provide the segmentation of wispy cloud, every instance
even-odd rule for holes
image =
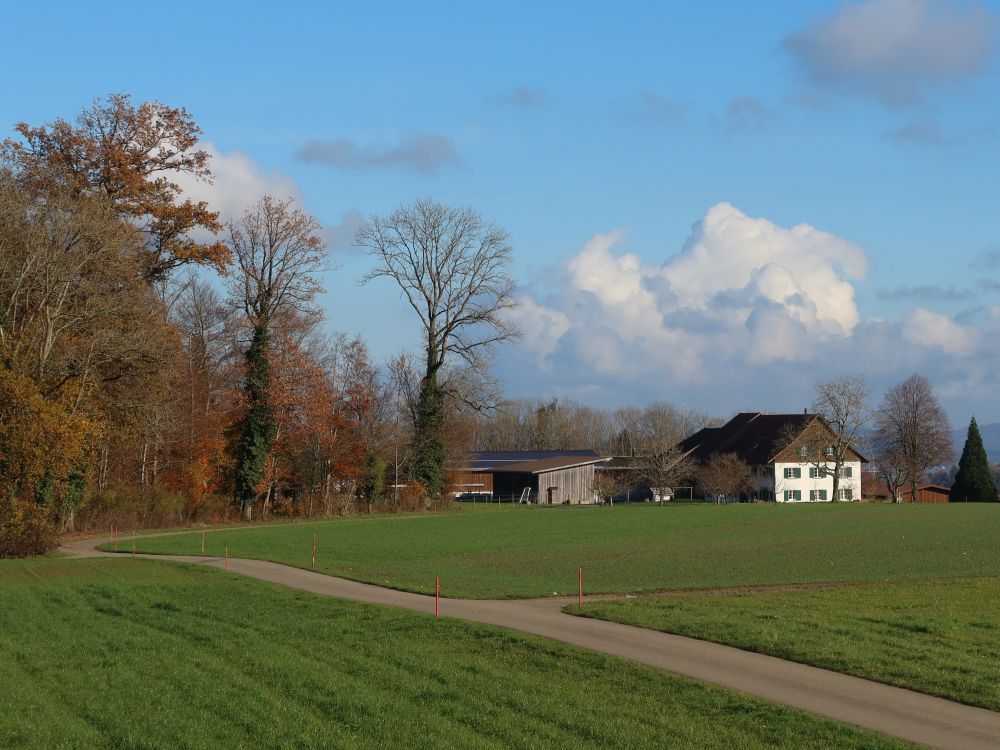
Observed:
[[[937,146],[954,144],[953,140],[943,132],[940,126],[934,119],[918,119],[906,123],[901,126],[885,132],[884,136],[887,140],[920,145],[928,145]]]
[[[728,101],[725,112],[725,123],[727,130],[733,133],[758,132],[766,128],[775,117],[775,112],[756,97],[745,95],[734,97]]]
[[[640,93],[640,105],[637,112],[643,118],[661,123],[674,123],[683,117],[687,109],[687,105],[681,102],[654,92],[645,91]]]
[[[357,210],[351,210],[342,215],[338,224],[326,224],[321,230],[321,234],[330,251],[338,253],[349,253],[357,250],[354,242],[357,232],[364,220],[363,216]]]
[[[988,249],[981,254],[976,265],[988,270],[996,270],[1000,269],[1000,245]]]
[[[881,296],[888,300],[906,300],[920,302],[951,301],[966,300],[981,294],[1000,291],[1000,281],[988,279],[979,279],[975,284],[965,288],[939,285],[905,285],[881,291]]]
[[[401,168],[424,174],[435,174],[443,167],[462,163],[450,137],[436,134],[420,133],[405,138],[396,144],[377,146],[362,145],[349,138],[340,138],[332,140],[311,140],[294,156],[299,162],[324,165],[345,170],[358,171],[376,168]]]
[[[501,94],[497,98],[498,101],[504,104],[523,109],[535,109],[545,106],[549,101],[549,95],[545,90],[531,85],[521,85]]]
[[[927,89],[933,85],[954,83],[982,73],[986,68],[994,50],[997,15],[986,3],[979,1],[958,3],[951,0],[864,0],[841,4],[834,14],[818,20],[809,27],[786,38],[784,45],[811,82],[819,86],[859,92],[871,96],[890,106],[909,106],[919,102]]]
[[[970,295],[970,290],[936,285],[907,285],[883,290],[881,296],[885,299],[890,300],[947,301],[964,299]]]

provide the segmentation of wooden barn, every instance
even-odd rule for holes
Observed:
[[[950,488],[939,485],[923,483],[918,485],[916,503],[925,504],[932,504],[949,503]],[[899,502],[904,503],[914,503],[911,491],[909,487],[901,488]]]
[[[875,472],[865,471],[862,476],[863,496],[868,499],[888,502],[913,503],[911,488],[907,485],[900,488],[897,497],[892,497],[892,493],[888,487]],[[917,487],[917,493],[916,504],[941,504],[949,502],[950,488],[932,483],[921,482]]]
[[[449,491],[460,497],[464,494],[477,493],[488,493],[495,499],[506,501],[518,501],[552,505],[590,503],[594,501],[594,484],[595,466],[607,460],[590,450],[561,451],[501,451],[469,453],[464,465],[456,467],[449,473]]]

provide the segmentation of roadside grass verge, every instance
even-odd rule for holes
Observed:
[[[704,639],[907,688],[998,711],[1000,706],[1000,577],[938,581],[898,582],[817,589],[725,594],[677,594],[584,604],[582,615]],[[566,611],[577,613],[575,605]]]
[[[0,562],[0,746],[7,748],[233,748],[450,747],[473,748],[537,747],[728,748],[903,748],[906,743],[608,657],[495,628],[314,596],[202,567],[129,559],[51,560]]]
[[[267,528],[244,528],[206,533],[206,554],[220,557],[227,546],[230,556],[270,560],[304,568],[310,567],[312,535],[317,537],[317,571],[419,593],[432,593],[436,575],[441,577],[443,595],[470,598],[517,598],[576,594],[578,567],[583,567],[587,593],[631,592],[767,584],[926,578],[1000,574],[1000,508],[990,504],[922,505],[751,505],[658,507],[634,504],[630,506],[578,508],[533,508],[514,506],[484,512],[358,518]],[[198,555],[201,532],[174,536],[138,539],[139,552]]]

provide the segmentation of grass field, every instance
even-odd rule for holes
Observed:
[[[530,597],[576,593],[578,567],[584,567],[586,592],[599,593],[808,582],[903,579],[1000,574],[1000,506],[984,504],[926,505],[754,505],[656,507],[640,505],[593,508],[533,508],[505,506],[498,510],[431,515],[386,516],[328,521],[271,528],[248,528],[207,533],[206,553],[221,556],[226,545],[231,556],[272,560],[301,567],[309,567],[312,535],[317,535],[318,571],[397,588],[430,594],[439,575],[444,596],[485,598]],[[140,552],[199,554],[201,534],[139,539]]]
[[[906,744],[601,655],[493,628],[313,596],[207,568],[129,559],[50,560],[0,562],[0,748],[204,748],[477,747],[900,748]]]
[[[725,594],[694,594],[641,597],[622,601],[589,603],[584,606],[584,615],[700,638],[880,681],[1000,711],[1000,577],[975,579],[871,584],[822,589]]]

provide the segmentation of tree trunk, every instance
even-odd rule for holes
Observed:
[[[100,463],[98,475],[98,489],[103,492],[106,488],[107,484],[108,464],[108,460],[109,448],[107,442],[102,446]]]
[[[140,476],[139,480],[140,487],[145,487],[146,483],[146,471],[148,447],[148,439],[144,438],[141,455],[140,472]]]
[[[329,461],[327,461],[327,470],[324,484],[323,497],[324,507],[326,516],[329,517],[331,514],[330,491],[331,473],[329,470]]]

